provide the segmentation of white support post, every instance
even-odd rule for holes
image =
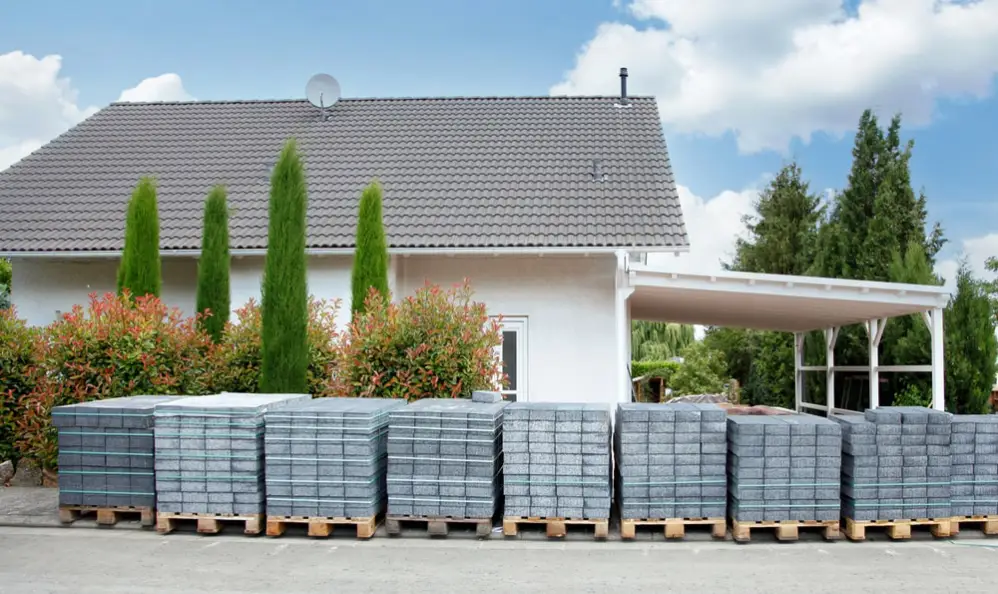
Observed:
[[[945,409],[945,373],[944,348],[943,308],[934,308],[930,314],[931,322],[930,330],[932,345],[931,351],[932,379],[932,408],[941,411]]]
[[[629,298],[635,289],[629,286],[627,274],[627,253],[619,250],[616,254],[617,260],[617,266],[615,286],[615,308],[616,340],[618,364],[618,392],[617,401],[622,403],[631,402],[631,380],[629,371],[630,361],[630,331]]]
[[[804,340],[805,334],[797,331],[794,335],[794,360],[795,372],[794,376],[795,388],[795,409],[798,413],[802,412],[804,385],[804,372],[802,369],[804,362]]]
[[[830,415],[835,406],[835,392],[834,394],[835,385],[834,351],[839,329],[835,327],[825,329],[826,349],[826,405],[828,408],[827,415]]]
[[[869,361],[869,409],[876,409],[879,405],[879,346],[882,333],[881,320],[875,319],[871,319],[866,324],[868,339]]]

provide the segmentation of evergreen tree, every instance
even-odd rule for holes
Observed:
[[[804,274],[811,265],[815,254],[818,226],[824,211],[819,197],[809,192],[809,184],[801,178],[801,169],[795,162],[785,166],[762,193],[755,204],[756,215],[750,215],[743,218],[748,235],[748,239],[738,238],[735,259],[727,268],[740,271],[795,275]]]
[[[945,332],[946,377],[945,385],[946,409],[950,412],[960,414],[980,414],[990,412],[989,399],[995,377],[998,354],[998,340],[995,335],[996,325],[995,309],[987,290],[986,284],[974,278],[965,259],[958,270],[956,293],[944,314]]]
[[[272,173],[269,206],[268,244],[262,288],[262,355],[260,387],[264,393],[306,393],[307,387],[308,348],[307,335],[308,305],[306,267],[306,220],[307,192],[304,169],[295,141],[286,142]]]
[[[145,177],[139,181],[128,204],[123,254],[119,267],[117,281],[119,294],[127,287],[133,297],[148,295],[160,296],[162,284],[161,262],[159,251],[159,224],[155,181],[151,178]]]
[[[923,365],[931,360],[931,336],[921,314],[889,319],[884,330],[881,346],[882,353],[880,360],[882,364],[907,365]],[[941,284],[941,280],[934,274],[925,254],[923,244],[913,241],[906,249],[903,256],[895,251],[888,265],[888,281],[897,283],[935,285]],[[882,379],[887,379],[888,387],[881,396],[882,403],[894,402],[901,393],[915,394],[925,397],[931,393],[931,377],[925,374],[883,374]],[[894,394],[894,399],[886,400],[889,394]]]
[[[199,320],[202,329],[208,333],[215,342],[219,342],[230,314],[230,267],[228,213],[225,188],[217,185],[209,194],[204,205],[202,247],[198,265],[198,272],[196,306],[198,313],[210,313]]]
[[[382,191],[379,183],[375,180],[365,188],[360,199],[355,248],[351,282],[352,293],[351,308],[354,317],[364,312],[366,299],[372,287],[376,289],[382,299],[390,299],[388,277],[389,258],[382,216]]]

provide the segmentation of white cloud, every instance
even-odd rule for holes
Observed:
[[[735,131],[740,149],[748,153],[766,149],[785,150],[793,137],[808,140],[817,131],[838,135],[854,129],[860,112],[871,105],[883,112],[903,111],[908,124],[923,125],[930,122],[936,100],[945,97],[985,97],[998,70],[998,0],[864,0],[854,15],[844,12],[841,0],[755,0],[749,3],[726,0],[632,0],[627,9],[643,24],[639,27],[617,22],[601,23],[592,39],[581,49],[574,68],[550,90],[552,94],[614,94],[617,90],[616,68],[628,66],[631,92],[656,95],[664,122],[680,131],[714,134]]]
[[[68,78],[60,75],[62,60],[60,55],[50,55],[38,58],[19,50],[0,55],[0,171],[28,155],[71,127],[96,112],[98,107],[79,105],[78,93]],[[192,98],[184,89],[180,77],[175,74],[165,74],[160,76],[146,79],[134,87],[123,92],[120,101],[188,100]]]
[[[758,190],[748,189],[739,192],[727,190],[710,199],[703,198],[692,193],[689,188],[679,185],[678,191],[691,247],[688,253],[678,255],[654,254],[649,255],[649,264],[679,272],[700,272],[721,271],[721,261],[730,261],[734,253],[736,238],[744,235],[743,215],[754,213],[754,203],[758,195]]]
[[[134,87],[124,90],[118,98],[118,102],[151,102],[190,101],[195,99],[185,90],[180,75],[173,73],[168,73],[156,77],[146,78]]]
[[[991,280],[996,276],[985,268],[985,263],[989,257],[998,257],[998,231],[983,236],[966,239],[961,242],[961,256],[966,258],[972,272],[976,277]],[[944,278],[946,286],[951,292],[955,290],[955,281],[959,263],[957,258],[938,261],[936,265],[936,273]]]

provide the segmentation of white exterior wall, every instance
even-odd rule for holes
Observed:
[[[572,402],[617,402],[617,351],[614,313],[616,261],[613,256],[571,257],[567,256],[481,257],[412,256],[399,258],[397,264],[398,283],[404,296],[410,294],[428,281],[446,287],[468,278],[475,293],[475,299],[485,303],[491,315],[526,316],[528,320],[527,355],[527,401]]]
[[[447,287],[469,277],[477,300],[485,302],[491,315],[527,317],[527,394],[520,398],[529,401],[616,402],[619,394],[615,314],[615,257],[603,256],[482,256],[426,256],[392,257],[392,285],[400,296],[410,295],[427,281]],[[68,312],[74,304],[86,304],[89,293],[115,291],[117,259],[61,260],[33,258],[14,260],[13,300],[20,316],[33,325],[45,325],[54,321],[57,311]],[[311,256],[308,263],[309,292],[323,299],[341,299],[339,324],[342,328],[349,320],[351,258],[347,256]],[[165,258],[163,262],[163,301],[189,314],[195,310],[196,264],[195,258]],[[259,302],[263,263],[262,256],[232,259],[230,278],[233,310],[242,306],[251,298]]]
[[[12,299],[19,315],[33,325],[46,325],[55,320],[57,311],[69,312],[76,303],[86,306],[90,292],[98,293],[115,292],[118,260],[114,258],[83,260],[58,260],[43,258],[27,258],[13,260],[13,283]],[[338,324],[342,327],[349,321],[351,257],[312,257],[308,261],[308,280],[310,292],[322,298],[342,300]],[[196,289],[197,265],[196,259],[167,257],[162,259],[163,289],[162,298],[167,305],[180,308],[185,314],[193,314],[196,306]],[[263,257],[232,258],[230,278],[232,310],[244,306],[251,297],[260,303],[260,283],[263,271]]]

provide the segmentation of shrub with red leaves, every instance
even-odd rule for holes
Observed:
[[[133,299],[126,293],[119,297],[110,293],[103,296],[91,295],[87,308],[78,305],[44,330],[36,344],[37,375],[35,389],[23,400],[24,416],[17,422],[18,448],[24,457],[46,468],[54,468],[57,460],[56,433],[50,422],[51,409],[55,406],[109,398],[143,394],[171,394],[188,395],[205,393],[205,365],[211,344],[209,337],[197,329],[196,318],[187,318],[177,309],[169,308],[153,295]]]
[[[210,392],[259,392],[262,355],[262,311],[260,305],[252,299],[235,313],[235,321],[227,323],[222,339],[212,351],[206,380]],[[309,301],[307,382],[309,391],[315,398],[332,396],[332,383],[339,359],[339,335],[335,322],[339,307],[339,301],[332,302],[311,297]]]
[[[35,378],[35,343],[37,330],[28,326],[24,320],[17,318],[15,309],[0,309],[0,461],[18,458],[15,448],[16,420],[23,417],[23,400],[33,390]]]
[[[496,389],[497,379],[502,377],[501,364],[494,351],[502,343],[499,322],[488,317],[484,303],[473,302],[471,286],[466,282],[447,290],[429,284],[401,302],[387,303],[372,292],[365,303],[366,311],[351,323],[349,335],[342,348],[342,366],[336,382],[336,394],[344,396],[416,399],[440,397],[468,397],[474,389]]]

